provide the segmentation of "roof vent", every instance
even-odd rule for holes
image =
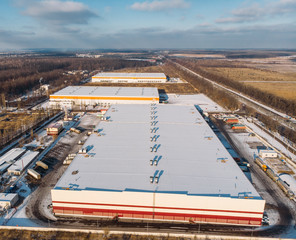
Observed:
[[[151,126],[155,126],[158,122],[159,121],[152,121],[151,124]]]
[[[153,165],[157,166],[159,161],[162,159],[162,156],[160,156],[156,155],[153,159],[150,160],[150,165],[153,166]]]
[[[160,178],[164,171],[162,169],[161,171],[157,170],[156,170],[153,176],[150,176],[150,183],[156,182],[154,183],[158,184],[159,182]]]
[[[150,152],[157,152],[157,151],[161,145],[159,144],[154,144],[154,146],[152,147],[150,147]]]
[[[157,127],[152,128],[150,129],[151,133],[156,133],[156,131],[160,128]]]
[[[154,179],[154,176],[150,176],[150,183],[153,183]]]
[[[150,137],[150,141],[152,142],[156,142],[160,136],[161,135],[155,135],[152,137]]]

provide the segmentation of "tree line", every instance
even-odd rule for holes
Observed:
[[[200,92],[205,94],[220,105],[225,108],[232,110],[236,109],[241,108],[241,104],[235,96],[231,94],[225,94],[225,91],[219,89],[209,82],[180,68],[178,68],[180,75],[190,83],[200,90]],[[260,121],[264,123],[267,129],[270,129],[271,131],[278,132],[285,137],[294,143],[296,143],[296,131],[293,130],[279,123],[271,117],[264,114],[260,113],[255,109],[248,106],[244,106],[247,115],[255,117]],[[173,63],[167,62],[171,65]]]
[[[49,84],[53,86],[61,86],[69,83],[73,84],[77,83],[81,80],[80,76],[68,76],[62,74],[66,71],[77,70],[87,70],[90,72],[95,70],[104,71],[110,71],[127,67],[143,67],[152,65],[150,62],[127,60],[117,58],[114,59],[110,58],[101,58],[97,59],[89,58],[79,58],[69,57],[57,58],[59,57],[33,58],[20,57],[18,58],[4,58],[0,59],[0,85],[1,83],[0,94],[3,93],[6,95],[6,100],[20,96],[33,89],[39,87],[39,79],[42,78],[42,84]]]
[[[265,104],[283,112],[290,115],[295,116],[296,114],[296,102],[292,100],[286,99],[267,92],[261,90],[230,79],[207,71],[202,68],[200,62],[196,60],[180,59],[176,59],[175,61],[183,65],[201,75],[206,78],[208,78],[218,83],[222,84],[240,92],[253,98]]]

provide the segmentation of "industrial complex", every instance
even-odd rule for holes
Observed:
[[[166,75],[163,73],[129,73],[109,72],[101,72],[92,77],[92,82],[101,82],[122,83],[164,83],[168,80],[167,79]]]
[[[71,109],[75,105],[81,106],[90,105],[94,105],[109,106],[112,104],[148,104],[156,102],[159,102],[159,94],[157,88],[151,88],[129,87],[103,87],[81,86],[69,86],[57,92],[50,96],[50,106],[60,108],[66,107]]]
[[[245,239],[267,237],[296,238],[296,143],[292,133],[296,128],[295,114],[290,116],[256,99],[247,96],[247,92],[241,92],[220,83],[218,77],[228,76],[230,80],[238,74],[229,70],[230,65],[236,71],[242,71],[236,66],[219,58],[209,61],[204,53],[195,52],[181,58],[183,50],[174,55],[171,51],[158,50],[151,56],[155,64],[143,63],[142,58],[150,55],[150,50],[140,54],[130,50],[127,54],[115,51],[105,58],[85,62],[54,53],[61,60],[55,65],[51,55],[48,61],[42,56],[40,65],[29,57],[30,69],[33,73],[45,71],[31,90],[20,96],[16,90],[12,95],[2,94],[0,98],[0,225],[4,227],[0,236],[13,236],[13,240],[22,237],[25,228],[29,237],[52,239],[67,236],[68,231],[75,237],[86,239],[156,238]],[[44,86],[54,75],[58,79]],[[113,72],[99,72],[104,70]]]
[[[138,99],[139,95],[151,98],[157,99],[156,89],[143,89],[141,95],[138,91],[132,94],[137,99],[133,102],[138,103],[144,102],[149,104],[113,104],[106,113],[104,120],[97,125],[95,130],[83,145],[84,152],[76,156],[56,185],[51,191],[52,197],[53,212],[57,215],[98,217],[127,219],[135,221],[196,222],[257,226],[261,225],[265,202],[257,192],[204,119],[194,106],[189,106],[162,104],[153,103],[152,99],[146,101]],[[63,90],[51,96],[60,97],[62,102],[64,96],[83,96],[92,91],[88,87],[71,87]],[[114,88],[107,88],[101,91],[96,87],[91,95],[96,92],[113,98],[126,96],[126,91],[131,89],[116,88],[120,94],[116,94]]]

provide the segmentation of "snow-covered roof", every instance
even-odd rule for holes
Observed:
[[[113,98],[120,97],[156,97],[158,98],[159,96],[157,88],[146,88],[138,87],[105,87],[85,86],[69,86],[51,95],[56,97],[61,96],[85,97],[93,96],[95,97],[99,96],[110,97],[115,97]]]
[[[18,196],[18,194],[16,193],[0,193],[0,202],[11,202],[14,198]]]
[[[259,195],[212,130],[194,106],[166,105],[112,105],[104,116],[110,117],[108,122],[101,122],[96,128],[101,134],[92,134],[83,146],[89,150],[87,156],[79,155],[74,159],[55,187],[55,189],[97,190],[112,191],[138,191],[195,195],[241,197],[247,196],[260,199]],[[150,183],[150,176],[160,176],[158,184]],[[149,162],[154,159],[159,160],[157,166],[151,166]],[[151,148],[155,145],[158,152],[151,152]]]
[[[276,153],[274,150],[265,149],[262,149],[258,151],[260,152],[258,153],[273,153],[271,154]]]
[[[22,169],[27,167],[26,166],[40,153],[38,152],[31,151],[29,150],[19,159],[8,168],[8,172],[20,171],[24,170]]]
[[[291,175],[287,174],[281,174],[280,177],[281,180],[283,181],[289,186],[290,190],[294,192],[295,195],[296,193],[296,182],[295,177],[294,179]]]
[[[171,104],[184,105],[190,105],[190,106],[194,105],[198,105],[199,109],[200,109],[204,112],[215,112],[219,113],[227,111],[210,99],[210,98],[203,94],[180,95],[176,94],[167,94],[168,100],[168,102]]]
[[[163,73],[131,73],[113,72],[101,72],[93,76],[93,78],[114,78],[139,79],[144,79],[149,78],[153,79],[153,78],[157,79],[162,78],[162,79],[166,79],[166,75]]]
[[[15,159],[22,154],[25,150],[26,149],[18,148],[14,148],[12,149],[5,154],[0,158],[0,165],[5,164],[3,163],[7,162],[11,161]]]

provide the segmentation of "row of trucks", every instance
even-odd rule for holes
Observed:
[[[296,182],[294,178],[289,174],[285,173],[278,175],[270,168],[267,165],[261,158],[257,157],[255,160],[255,163],[279,186],[281,190],[285,193],[288,198],[296,202],[296,197],[295,193],[291,188],[294,183],[296,184]],[[288,177],[290,179],[292,179],[293,180],[289,183],[283,179]]]
[[[68,155],[64,161],[63,162],[64,165],[69,165],[76,156],[78,154],[75,153],[71,153],[73,154],[68,154]]]
[[[29,175],[38,180],[41,179],[41,174],[35,170],[33,169],[28,169],[28,172],[27,170],[28,175]],[[37,161],[36,164],[37,168],[38,166],[40,167],[44,169],[44,170],[48,170],[48,165],[45,163],[41,161]]]
[[[75,128],[71,127],[73,128],[70,128],[71,133],[72,132],[76,132],[74,133],[80,134],[81,132],[79,129]]]

